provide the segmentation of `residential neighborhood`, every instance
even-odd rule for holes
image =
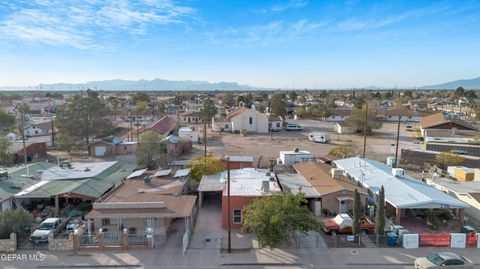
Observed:
[[[291,268],[324,269],[387,269],[480,268],[480,79],[479,75],[480,1],[470,0],[416,1],[298,0],[229,1],[141,0],[89,0],[67,1],[39,0],[0,0],[0,269],[48,268],[257,269]]]

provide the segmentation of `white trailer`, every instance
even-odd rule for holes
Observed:
[[[322,133],[310,133],[309,136],[309,140],[312,141],[319,143],[330,143],[330,138],[328,134]]]

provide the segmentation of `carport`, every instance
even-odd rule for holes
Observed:
[[[388,206],[395,208],[395,223],[400,224],[401,218],[405,216],[405,210],[410,209],[456,209],[459,220],[463,223],[464,210],[469,207],[469,205],[455,198],[432,187],[421,181],[406,175],[404,170],[400,168],[393,168],[381,162],[358,157],[353,157],[334,161],[338,169],[343,170],[345,176],[349,179],[361,184],[365,188],[371,191],[373,200],[376,201],[376,197],[382,186],[385,188],[385,199]]]
[[[209,175],[204,175],[201,180],[198,188],[199,196],[199,207],[201,208],[204,202],[204,200],[208,200],[210,202],[217,202],[221,205],[222,193],[226,183],[221,181],[221,176],[223,172],[213,174]]]

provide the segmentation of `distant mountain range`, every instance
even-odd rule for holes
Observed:
[[[460,80],[453,81],[440,84],[437,85],[425,86],[421,88],[425,89],[454,89],[458,87],[462,87],[466,89],[480,89],[480,77],[477,78]]]
[[[235,82],[225,82],[211,83],[207,81],[194,81],[190,80],[182,81],[177,81],[160,79],[148,80],[140,80],[136,81],[116,79],[114,80],[92,81],[84,83],[74,84],[67,83],[45,84],[40,85],[44,91],[75,91],[89,88],[93,90],[118,91],[195,91],[218,90],[232,91],[237,90],[248,90],[259,89],[248,85],[242,85]]]

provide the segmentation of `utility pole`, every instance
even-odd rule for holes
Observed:
[[[55,146],[55,139],[54,126],[54,122],[52,118],[51,125],[51,131],[52,135],[51,133],[52,146]]]
[[[363,153],[362,156],[365,160],[366,154],[366,142],[367,138],[368,114],[368,103],[366,103],[365,106],[365,111],[364,128],[363,132],[364,134],[363,149]]]
[[[25,129],[25,105],[23,104],[22,103],[20,107],[21,125],[21,129],[22,137],[23,147],[24,163],[26,164],[28,163],[27,150],[26,146]]]
[[[231,213],[230,194],[230,157],[228,156],[226,156],[227,166],[227,228],[228,232],[227,241],[227,249],[228,253],[231,253]]]
[[[399,114],[398,118],[397,131],[396,145],[395,156],[394,164],[392,166],[393,168],[397,168],[398,158],[399,139],[400,131],[400,127],[401,117]]]
[[[204,140],[203,138],[204,142],[204,157],[207,157],[207,120],[205,115],[204,120]]]

